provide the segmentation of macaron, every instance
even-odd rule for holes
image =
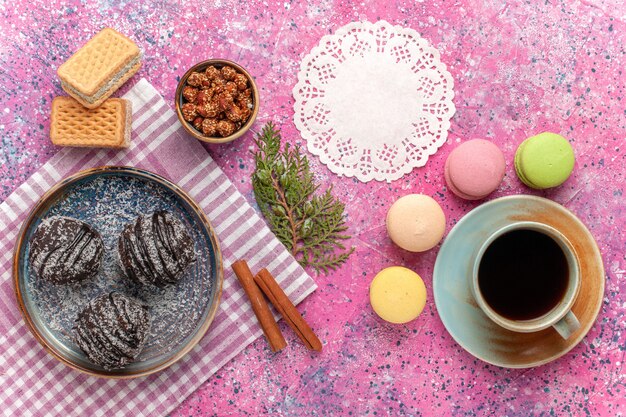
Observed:
[[[392,266],[384,269],[377,274],[370,285],[370,304],[377,315],[387,322],[399,324],[406,323],[413,320],[419,316],[423,310],[426,302],[426,289],[423,281],[419,275],[411,270],[398,266]]]
[[[454,149],[447,158],[444,171],[445,180],[450,190],[458,197],[469,200],[476,200],[483,199],[498,188],[504,176],[506,164],[503,154],[497,146],[488,140],[480,139],[474,139],[465,142]]]
[[[530,137],[521,143],[518,148],[516,153],[514,162],[516,172],[520,180],[526,185],[535,189],[543,189],[555,187],[560,185],[568,179],[574,169],[575,158],[573,149],[567,139],[560,135],[548,132],[545,132],[538,135]]]
[[[440,205],[432,198],[426,195],[418,194],[409,194],[398,199],[388,210],[386,218],[386,225],[389,236],[393,242],[405,250],[413,252],[421,252],[431,249],[439,243],[445,231],[445,215]]]

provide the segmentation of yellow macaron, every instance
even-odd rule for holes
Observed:
[[[376,275],[370,285],[370,302],[372,307],[376,314],[386,321],[391,323],[400,324],[410,322],[419,316],[425,307],[426,299],[426,289],[423,281],[419,275],[411,270],[398,266],[394,266],[383,269]]]

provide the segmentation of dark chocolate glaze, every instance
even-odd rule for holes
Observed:
[[[30,242],[29,261],[33,272],[39,278],[57,284],[62,284],[78,282],[94,277],[97,273],[100,267],[103,255],[103,244],[100,234],[89,225],[78,220],[59,216],[54,216],[42,221],[35,232]]]
[[[150,284],[161,287],[178,282],[188,268],[195,260],[194,244],[183,223],[169,212],[163,211],[158,211],[145,216],[141,216],[133,223],[125,226],[119,238],[118,245],[119,258],[122,269],[127,277],[142,284]]]
[[[148,335],[150,324],[148,308],[136,300],[118,292],[113,292],[99,296],[92,300],[82,311],[78,316],[74,330],[74,337],[77,344],[92,362],[106,369],[113,369],[120,368],[134,361],[141,351]]]

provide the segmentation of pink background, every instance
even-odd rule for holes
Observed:
[[[22,1],[1,5],[0,84],[0,202],[58,150],[48,140],[51,98],[63,94],[54,72],[60,64],[103,26],[112,26],[134,39],[145,53],[142,70],[117,95],[140,77],[146,77],[171,103],[178,78],[194,63],[209,58],[229,58],[241,64],[255,76],[263,100],[255,130],[272,119],[291,143],[301,142],[293,123],[293,95],[300,60],[323,36],[352,21],[381,19],[413,28],[438,48],[454,79],[457,109],[447,142],[427,165],[390,184],[373,182],[366,184],[335,176],[313,156],[310,161],[321,183],[334,182],[335,192],[347,205],[347,219],[357,251],[339,272],[314,277],[320,288],[299,307],[325,344],[322,354],[309,353],[286,326],[281,324],[290,346],[279,354],[272,354],[264,339],[258,339],[185,400],[171,416],[283,415],[540,416],[617,416],[626,414],[626,283],[626,225],[624,188],[626,169],[625,29],[626,9],[621,0],[510,2],[482,0],[394,2],[349,5],[339,1],[273,3],[252,1],[193,2],[187,1],[100,2],[88,5],[75,2]],[[569,355],[536,369],[510,370],[488,365],[472,357],[453,341],[441,323],[432,298],[432,271],[438,248],[422,254],[412,254],[395,247],[386,236],[383,217],[392,201],[408,193],[430,194],[443,205],[449,228],[477,204],[459,200],[446,189],[442,171],[446,156],[460,141],[476,137],[489,138],[501,147],[507,158],[507,174],[499,190],[488,198],[521,193],[545,196],[565,205],[582,219],[598,240],[607,272],[605,298],[598,320],[586,338]],[[545,130],[561,133],[570,140],[578,157],[574,174],[562,187],[542,193],[529,190],[516,179],[512,163],[516,146],[527,137]],[[403,265],[418,272],[426,283],[429,299],[421,318],[405,326],[388,325],[377,319],[368,304],[368,286],[375,273],[389,265]],[[255,202],[250,188],[252,133],[233,144],[208,147],[211,154],[251,203]]]

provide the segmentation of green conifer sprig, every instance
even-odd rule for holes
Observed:
[[[323,193],[315,194],[319,187],[311,171],[307,157],[302,154],[298,145],[292,147],[288,142],[281,151],[282,138],[279,130],[269,121],[255,139],[258,149],[254,154],[256,167],[252,177],[253,191],[258,204],[270,227],[277,237],[303,266],[310,266],[318,272],[322,271],[327,274],[331,270],[335,270],[345,262],[353,251],[355,247],[347,248],[341,242],[350,238],[344,218],[344,204],[332,195],[332,185]]]

